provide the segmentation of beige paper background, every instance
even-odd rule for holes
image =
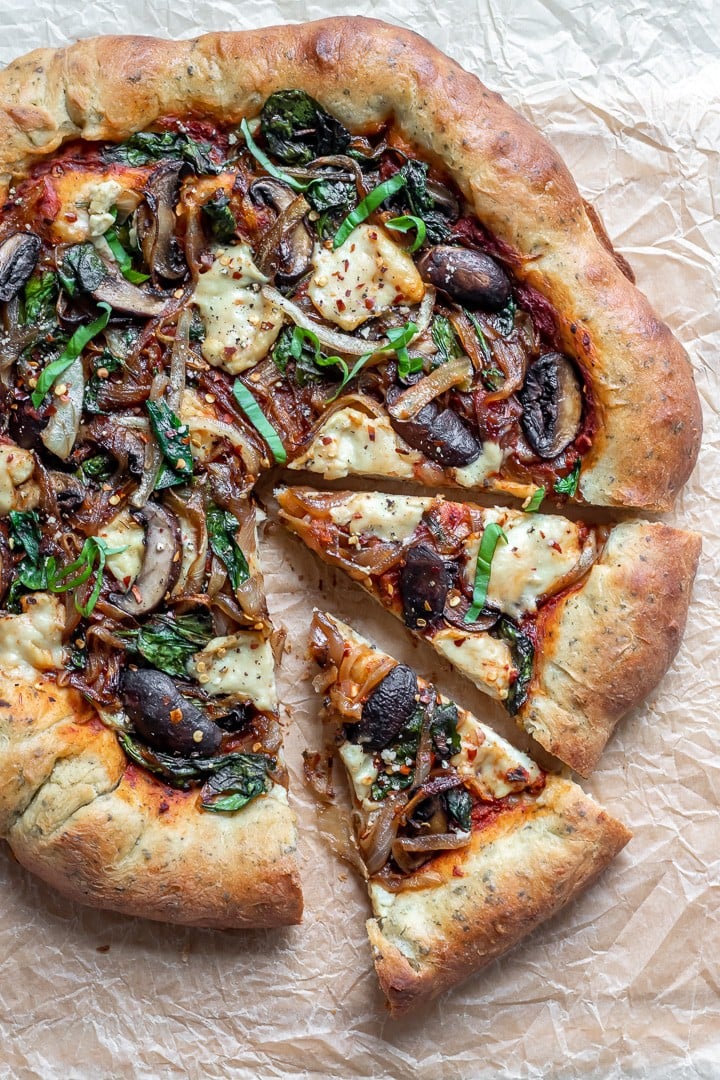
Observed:
[[[0,0],[0,63],[42,44],[58,45],[89,34],[141,32],[173,37],[344,13],[377,15],[419,31],[475,72],[544,130],[568,162],[585,196],[594,201],[643,288],[691,353],[705,410],[706,437],[698,468],[672,519],[704,532],[704,554],[685,640],[678,660],[649,701],[625,720],[587,788],[634,829],[636,837],[594,888],[505,958],[413,1019],[395,1023],[385,1018],[363,928],[367,907],[362,887],[327,850],[315,831],[312,805],[299,780],[300,752],[317,730],[304,659],[309,607],[323,603],[433,678],[461,702],[502,725],[500,713],[370,604],[348,582],[322,569],[300,545],[269,525],[263,549],[272,611],[288,628],[291,647],[280,677],[281,693],[296,722],[287,747],[301,829],[300,858],[307,902],[304,926],[274,933],[225,934],[160,926],[73,906],[28,876],[3,849],[0,858],[0,1075],[12,1077],[239,1077],[558,1078],[651,1078],[655,1080],[720,1077],[720,725],[717,720],[720,650],[718,639],[720,462],[718,421],[720,193],[720,6],[708,0],[638,4],[630,0],[455,0],[452,4],[413,0],[400,8],[374,2],[336,8],[330,1],[198,0],[192,5],[95,3],[73,0]]]

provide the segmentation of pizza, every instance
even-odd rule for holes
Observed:
[[[618,719],[647,695],[670,665],[680,645],[700,550],[698,535],[662,524],[637,521],[594,525],[528,509],[487,508],[430,497],[384,495],[376,492],[327,492],[292,487],[276,490],[281,520],[328,564],[342,568],[374,598],[483,691],[502,704],[542,746],[585,777],[593,770]]]
[[[375,648],[343,622],[326,613],[316,612],[311,629],[311,652],[321,668],[315,686],[324,697],[325,751],[307,756],[306,769],[324,800],[332,796],[332,760],[339,757],[346,771],[352,800],[355,843],[367,881],[373,914],[367,925],[378,977],[393,1016],[401,1015],[483,968],[580,893],[630,840],[630,832],[569,780],[543,772],[533,760],[447,698],[412,669]]]
[[[686,354],[643,297],[554,150],[497,97],[417,36],[372,20],[343,18],[176,42],[134,37],[90,39],[61,50],[39,50],[0,71],[0,688],[2,831],[21,862],[71,898],[126,913],[202,926],[273,926],[299,921],[302,903],[273,669],[282,636],[269,620],[257,550],[255,484],[276,465],[323,475],[375,477],[522,497],[528,508],[569,502],[660,510],[670,508],[694,464],[700,436],[699,404]],[[492,781],[455,784],[493,810],[477,812],[488,829],[508,829],[538,880],[530,911],[510,903],[508,941],[567,898],[624,843],[627,834],[569,783],[547,776],[484,731],[482,742],[518,765],[506,794]],[[659,649],[646,668],[658,674],[679,635],[696,542],[664,526],[572,527],[579,562],[556,587],[559,628],[573,623],[572,606],[590,607],[596,578],[629,575],[637,588],[658,589],[641,632]],[[506,699],[521,696],[520,650],[527,637],[538,648],[522,721],[559,739],[557,709],[576,710],[566,757],[589,769],[629,690],[618,678],[617,701],[565,700],[540,653],[562,648],[505,613],[481,640],[506,651]],[[529,821],[546,815],[587,840],[557,845],[558,884],[551,890]],[[421,975],[432,993],[500,948],[491,938],[465,955],[445,922],[437,927],[458,954],[443,975]],[[659,568],[625,552],[612,564],[613,545],[625,539],[645,550],[680,545],[674,588],[661,550]],[[424,739],[420,777],[433,754]]]

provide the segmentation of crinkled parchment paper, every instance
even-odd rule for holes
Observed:
[[[705,410],[706,436],[700,464],[671,519],[704,532],[704,554],[682,652],[655,694],[623,722],[587,788],[634,829],[635,838],[597,885],[506,957],[414,1018],[395,1023],[385,1018],[363,926],[368,910],[363,888],[326,848],[316,831],[313,808],[299,776],[300,750],[316,737],[316,706],[303,657],[311,605],[324,604],[438,681],[444,690],[499,725],[500,713],[395,625],[271,524],[265,533],[264,558],[272,611],[288,627],[290,647],[280,677],[280,690],[296,725],[287,740],[294,801],[301,823],[300,858],[306,896],[305,924],[282,932],[222,933],[165,927],[73,906],[31,878],[3,851],[0,857],[0,1074],[15,1077],[202,1077],[625,1078],[720,1078],[720,725],[718,721],[720,573],[720,432],[718,427],[720,192],[720,9],[709,0],[636,5],[632,0],[457,0],[450,4],[411,0],[401,12],[378,2],[343,9],[393,19],[422,33],[499,91],[552,139],[637,273],[638,281],[691,353]],[[87,3],[74,0],[2,0],[1,59],[100,32],[187,36],[213,29],[234,29],[341,13],[330,1],[197,0],[193,5]]]

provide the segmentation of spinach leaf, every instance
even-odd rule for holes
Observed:
[[[167,159],[186,161],[199,176],[205,174],[216,175],[222,171],[222,165],[217,164],[212,158],[212,147],[209,143],[192,139],[187,134],[180,132],[138,132],[123,143],[106,149],[102,154],[105,161],[117,161],[133,166],[141,166],[149,163]]]
[[[154,488],[173,486],[178,483],[188,482],[193,477],[193,462],[190,446],[189,429],[170,408],[162,398],[156,401],[146,400],[146,407],[150,418],[150,422],[164,458],[172,475],[164,477],[165,481],[162,485],[158,482],[164,478],[162,472]]]
[[[105,453],[101,453],[87,459],[80,465],[76,471],[76,476],[83,481],[93,481],[100,483],[108,479],[115,471],[115,464],[111,456]]]
[[[273,361],[283,375],[286,375],[288,363],[294,358],[291,347],[293,338],[293,328],[285,326],[281,332],[272,350],[271,355]]]
[[[451,789],[444,793],[444,797],[447,810],[449,814],[454,820],[461,830],[466,831],[470,831],[472,826],[471,816],[472,808],[472,799],[466,788],[461,786]]]
[[[436,316],[433,321],[431,329],[431,336],[439,352],[440,360],[435,362],[437,366],[464,354],[453,327],[449,319],[443,316]]]
[[[230,199],[224,190],[220,189],[200,207],[208,222],[213,238],[220,243],[227,243],[233,239],[237,231],[237,223],[230,207]]]
[[[238,754],[232,755],[233,760],[209,777],[201,791],[201,809],[212,812],[235,812],[241,809],[254,798],[268,791],[271,785],[268,775],[268,758],[261,754]]]
[[[107,326],[111,313],[111,308],[109,304],[102,302],[98,305],[102,312],[91,324],[77,328],[59,356],[41,371],[36,386],[31,395],[31,400],[35,409],[39,408],[47,394],[55,382],[80,355],[87,344],[91,340]]]
[[[212,618],[205,611],[196,614],[190,613],[174,617],[165,614],[153,616],[137,630],[118,631],[117,636],[125,641],[129,650],[138,653],[154,667],[172,676],[183,678],[187,676],[186,663],[196,652],[205,647],[213,636]]]
[[[355,184],[345,181],[330,177],[316,179],[308,188],[305,194],[306,199],[317,213],[326,213],[330,211],[347,211],[357,198],[357,192]]]
[[[430,728],[432,739],[437,753],[443,761],[447,761],[461,750],[461,741],[457,729],[459,716],[457,706],[452,702],[443,703],[439,702],[433,711]]]
[[[92,243],[84,243],[69,247],[66,251],[58,273],[63,286],[70,296],[74,296],[78,290],[90,293],[97,289],[107,274],[107,269]]]
[[[510,689],[505,702],[505,707],[510,715],[515,715],[526,700],[529,687],[533,673],[534,649],[532,641],[507,616],[501,616],[491,631],[492,636],[498,637],[510,643],[514,664],[518,671],[517,679]]]
[[[98,395],[106,381],[106,376],[102,378],[97,374],[100,370],[110,374],[123,367],[123,360],[104,349],[101,355],[93,357],[93,372],[85,386],[83,402],[83,407],[88,413],[98,414],[103,412],[98,401]]]
[[[206,517],[209,543],[212,550],[221,560],[227,568],[229,577],[233,590],[237,590],[240,584],[248,580],[250,574],[248,564],[243,552],[235,539],[235,535],[240,526],[234,515],[211,503],[206,510]]]
[[[411,158],[400,170],[400,174],[405,178],[405,185],[397,201],[403,206],[407,204],[413,215],[420,217],[425,222],[427,238],[434,244],[445,242],[451,238],[451,231],[442,213],[435,209],[435,200],[427,189],[427,178],[429,167],[426,163]]]
[[[517,308],[516,302],[511,298],[505,308],[495,314],[494,319],[496,325],[500,333],[505,337],[509,337],[513,332],[515,324],[515,316]]]
[[[13,511],[9,512],[10,534],[14,547],[18,546],[23,549],[27,557],[34,566],[38,563],[40,556],[41,530],[37,511]]]
[[[419,745],[420,735],[426,711],[422,705],[417,707],[395,741],[388,748],[395,756],[387,771],[379,773],[377,779],[371,786],[370,793],[373,800],[381,802],[389,792],[403,790],[411,786],[414,780],[415,763]]]
[[[282,162],[289,165],[305,165],[315,157],[344,153],[351,141],[351,136],[341,123],[323,109],[316,101],[302,90],[290,89],[274,93],[265,101],[260,116],[260,125],[269,153]]]
[[[55,560],[51,557],[43,556],[35,564],[27,557],[23,558],[15,570],[15,577],[7,594],[6,606],[9,611],[15,612],[19,610],[19,599],[24,593],[44,590],[48,589],[48,564],[54,566]]]
[[[48,322],[54,318],[54,307],[58,291],[58,277],[53,271],[47,271],[40,276],[31,278],[25,283],[23,298],[23,323],[27,324]]]
[[[581,465],[579,458],[575,463],[571,472],[565,477],[558,479],[554,485],[554,491],[559,494],[563,494],[572,497],[576,494],[578,488]]]

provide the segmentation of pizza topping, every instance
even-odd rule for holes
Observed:
[[[261,632],[246,631],[236,635],[213,638],[204,649],[193,656],[186,666],[187,673],[197,680],[206,694],[221,696],[236,695],[250,700],[260,710],[274,710],[277,706],[274,682],[274,664],[271,644]]]
[[[480,251],[453,246],[441,245],[429,249],[418,262],[418,269],[424,280],[429,281],[459,303],[492,311],[499,311],[506,306],[511,297],[511,284],[508,277],[495,260]]]
[[[125,594],[113,594],[110,599],[119,608],[126,613],[136,616],[152,611],[161,603],[166,593],[172,589],[178,578],[181,566],[180,551],[180,531],[177,519],[172,512],[160,504],[148,502],[142,509],[135,511],[135,518],[145,526],[145,555],[140,572],[131,588]]]
[[[167,281],[177,281],[183,278],[187,272],[187,262],[175,234],[177,222],[175,208],[178,198],[181,179],[188,166],[179,161],[167,161],[160,164],[151,174],[144,187],[145,200],[135,215],[135,226],[145,262],[156,277]]]
[[[116,553],[107,557],[107,568],[117,581],[127,589],[131,586],[142,570],[145,553],[145,531],[142,525],[133,518],[127,510],[123,510],[98,530],[98,535],[108,547],[118,549]]]
[[[403,616],[405,625],[412,629],[425,628],[435,623],[442,617],[452,579],[449,565],[427,544],[422,543],[410,548],[406,555],[404,565],[400,573],[399,584],[403,607]]]
[[[517,395],[523,407],[522,424],[526,436],[535,452],[542,458],[553,459],[575,439],[580,425],[582,413],[582,400],[580,387],[572,363],[560,353],[547,353],[539,358],[528,370],[524,385]]]
[[[491,573],[491,566],[498,542],[508,543],[508,536],[496,522],[490,522],[485,526],[478,548],[474,578],[472,604],[465,616],[465,622],[472,623],[477,619],[485,605]]]
[[[405,665],[397,665],[389,673],[371,692],[363,707],[361,720],[355,730],[358,742],[376,750],[382,749],[396,737],[405,725],[417,706],[418,688],[417,678],[413,670]]]
[[[342,154],[349,146],[351,139],[350,133],[337,119],[328,113],[309,95],[302,90],[292,89],[275,92],[265,101],[260,116],[260,127],[271,154],[287,165],[305,165],[315,158],[331,154]]]
[[[124,277],[115,261],[109,263],[102,259],[93,245],[88,243],[68,247],[63,260],[61,272],[64,288],[73,296],[78,289],[92,296],[104,306],[142,317],[153,317],[162,313],[168,301],[138,287]]]
[[[412,448],[421,452],[427,457],[444,467],[465,467],[476,461],[483,453],[483,443],[472,432],[455,411],[450,408],[441,409],[435,400],[426,405],[411,420],[403,421],[392,418],[391,423],[393,428]]]
[[[31,509],[38,502],[38,492],[31,480],[35,467],[35,457],[32,451],[10,444],[0,443],[0,515],[6,515],[12,510],[20,510]]]
[[[32,232],[12,234],[0,244],[0,301],[5,302],[12,300],[20,293],[35,268],[41,246],[41,239]]]
[[[124,708],[139,736],[151,746],[166,752],[184,755],[196,754],[202,757],[208,757],[218,753],[222,740],[222,730],[197,707],[180,694],[173,680],[166,674],[148,669],[130,670],[123,672],[120,685],[120,693]]]
[[[62,639],[65,622],[63,606],[57,599],[45,593],[38,593],[32,596],[23,597],[20,601],[21,613],[0,615],[0,670],[7,673],[15,672],[31,680],[39,672],[45,672],[61,667],[64,656]]]

